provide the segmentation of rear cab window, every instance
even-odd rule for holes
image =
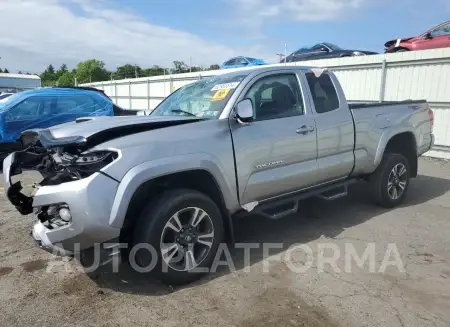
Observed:
[[[305,75],[310,89],[316,113],[320,114],[332,111],[339,109],[339,100],[337,92],[335,87],[329,74],[327,73],[322,73],[318,78],[313,72],[307,72]]]

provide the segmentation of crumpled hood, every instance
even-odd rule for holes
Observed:
[[[80,118],[73,122],[57,125],[47,129],[41,129],[29,130],[22,133],[22,139],[33,138],[39,137],[41,144],[45,147],[51,147],[72,144],[88,144],[92,146],[117,138],[150,130],[178,125],[188,123],[204,120],[200,118],[180,116],[130,116],[110,117],[92,117]]]

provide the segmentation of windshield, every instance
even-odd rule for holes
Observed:
[[[329,43],[322,43],[328,47],[332,50],[343,50],[342,48],[336,45]]]
[[[208,118],[218,118],[230,98],[239,84],[248,74],[240,72],[236,73],[220,75],[205,79],[189,84],[177,90],[159,104],[150,115],[161,116],[192,116]]]

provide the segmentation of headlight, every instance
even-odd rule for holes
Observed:
[[[118,158],[118,153],[114,151],[97,151],[93,152],[85,153],[78,156],[78,158],[70,164],[71,170],[79,174],[81,178],[86,177],[94,173],[99,171],[106,166],[111,163]]]
[[[83,154],[79,156],[75,163],[79,165],[87,164],[91,164],[100,162],[104,162],[109,163],[115,160],[118,156],[116,152],[110,151],[95,151],[97,152],[92,152]]]

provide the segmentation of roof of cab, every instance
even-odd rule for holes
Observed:
[[[28,79],[35,79],[40,80],[40,77],[36,75],[20,74],[4,73],[0,73],[0,78],[3,77],[11,78]]]

